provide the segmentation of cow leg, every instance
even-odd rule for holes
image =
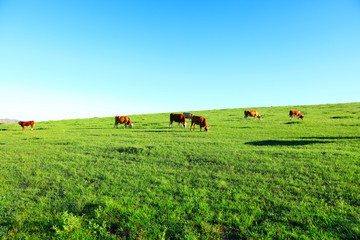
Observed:
[[[126,122],[123,127],[125,130],[126,126]]]
[[[31,125],[31,130],[33,130],[34,125]]]
[[[169,126],[171,129],[173,127],[172,122],[173,121],[170,121]]]
[[[25,131],[25,126],[23,126],[23,131]]]
[[[179,129],[180,122],[178,122],[178,127]]]

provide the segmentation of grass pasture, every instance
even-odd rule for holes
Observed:
[[[256,108],[263,116],[263,121],[243,120],[243,108],[192,112],[205,117],[211,127],[209,132],[189,131],[190,124],[186,129],[177,128],[169,129],[169,113],[130,116],[134,124],[134,129],[113,129],[114,117],[41,122],[36,123],[33,132],[28,127],[24,133],[18,124],[0,124],[0,238],[5,239],[240,239],[355,239],[360,237],[360,103],[344,104]],[[305,121],[289,121],[288,113],[291,108],[301,110],[305,116]]]

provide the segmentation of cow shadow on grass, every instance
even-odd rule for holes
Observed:
[[[34,130],[48,130],[49,128],[40,127],[38,128],[34,128]]]
[[[143,148],[131,147],[120,147],[122,148],[118,148],[114,150],[116,151],[121,154],[121,153],[130,154],[137,154],[141,153],[144,149]]]
[[[323,139],[334,140],[349,139],[360,139],[360,136],[343,137],[340,136],[338,137],[301,137],[301,139]]]
[[[328,141],[306,140],[263,140],[265,141],[260,141],[246,142],[245,144],[249,145],[258,146],[296,146],[316,144],[319,144],[332,143]]]
[[[6,132],[4,131],[13,132],[23,132],[22,128],[20,127],[21,128],[7,129],[0,129],[0,132]],[[28,129],[28,128],[24,131],[31,131],[29,130]],[[35,127],[34,130],[36,130]]]
[[[15,132],[22,131],[21,125],[18,129],[18,127],[16,128],[0,128],[0,132],[5,131],[10,131]]]
[[[284,123],[285,124],[289,124],[287,125],[294,124],[301,124],[302,122],[295,120],[297,121],[293,121]]]
[[[179,133],[189,131],[190,128],[185,128],[174,126],[173,128],[165,127],[148,128],[138,129],[134,129],[134,131],[138,132],[142,132],[159,133],[171,133],[169,132]],[[181,130],[183,131],[180,131]]]
[[[342,119],[351,118],[355,118],[355,116],[333,116],[335,117],[331,117],[331,119]]]
[[[140,130],[135,132],[140,132],[155,133],[182,133],[186,131],[181,131],[165,130]]]

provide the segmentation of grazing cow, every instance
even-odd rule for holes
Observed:
[[[184,112],[183,114],[185,117],[186,118],[190,120],[191,120],[194,115],[191,113]]]
[[[17,123],[21,126],[22,126],[24,132],[26,126],[31,126],[31,129],[32,131],[35,123],[34,121],[20,121]]]
[[[294,110],[290,110],[289,114],[290,120],[293,120],[293,117],[296,116],[298,120],[300,117],[303,121],[304,120],[304,116],[303,115],[300,111]]]
[[[202,131],[203,126],[205,129],[205,131],[209,131],[207,130],[211,127],[209,126],[208,126],[205,118],[201,116],[193,116],[191,123],[190,132],[193,125],[195,126],[193,128],[195,132],[195,127],[197,123],[200,127],[200,131]]]
[[[178,122],[178,129],[181,122],[182,126],[182,127],[186,128],[186,119],[184,115],[182,114],[177,114],[171,113],[170,116],[170,122],[169,127],[172,128],[173,126],[173,124],[171,123],[175,122],[173,121]]]
[[[244,119],[248,120],[249,115],[250,117],[254,117],[254,121],[256,117],[257,118],[260,120],[262,119],[258,111],[251,110],[249,111],[250,110],[245,110],[244,113]]]
[[[118,124],[122,124],[125,123],[123,127],[124,128],[126,128],[128,124],[129,125],[130,125],[131,128],[133,128],[133,124],[128,116],[116,116],[115,118],[114,129],[116,125],[116,128],[118,128]]]

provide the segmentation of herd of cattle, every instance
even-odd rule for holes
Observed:
[[[182,114],[178,114],[170,113],[170,122],[169,127],[172,128],[173,126],[173,122],[178,122],[178,129],[181,123],[182,128],[186,128],[186,119],[190,119],[188,120],[191,121],[190,132],[193,129],[195,132],[195,126],[199,124],[201,132],[203,127],[207,132],[211,126],[208,126],[205,118],[201,116],[196,116],[190,113],[185,112]],[[133,124],[128,116],[116,116],[115,119],[114,127],[118,128],[118,124],[124,124],[123,128],[125,128],[129,125],[133,129]],[[258,111],[252,110],[244,110],[244,119],[248,120],[249,117],[253,117],[254,121],[257,117],[260,121],[262,118]],[[294,117],[304,120],[304,116],[300,111],[294,110],[290,110],[289,115],[291,121]],[[21,125],[24,131],[26,126],[31,126],[31,130],[33,130],[35,122],[33,121],[28,121],[24,122],[19,120],[19,125]]]

